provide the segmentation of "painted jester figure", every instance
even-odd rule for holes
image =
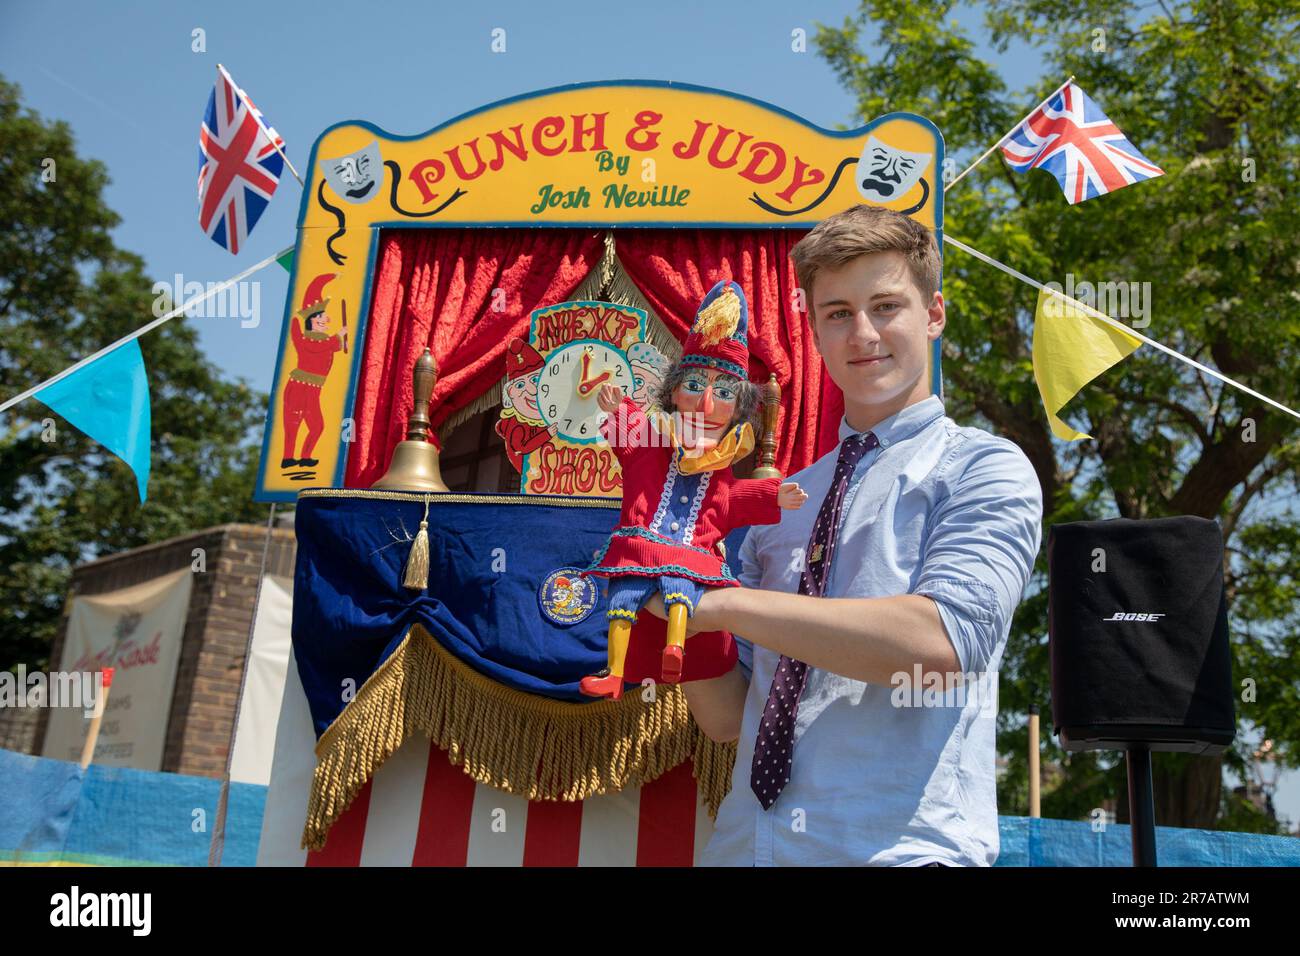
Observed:
[[[684,666],[686,624],[705,589],[739,586],[717,546],[733,528],[779,522],[781,509],[799,508],[808,497],[796,483],[770,479],[736,479],[730,467],[753,450],[759,391],[748,380],[748,308],[741,288],[734,282],[718,282],[703,299],[679,362],[670,369],[659,390],[660,420],[657,434],[638,405],[617,386],[605,385],[597,396],[600,409],[608,414],[600,429],[619,460],[624,483],[620,523],[585,574],[608,578],[608,668],[579,682],[585,695],[618,699],[623,691],[625,661],[632,628],[640,609],[658,591],[668,612],[667,639],[662,658],[662,681],[679,682]]]
[[[331,300],[323,296],[323,287],[335,278],[335,274],[321,274],[311,281],[304,295],[303,306],[292,318],[291,335],[297,356],[297,362],[283,391],[284,450],[281,468],[288,469],[296,466],[315,467],[319,461],[312,456],[314,448],[324,429],[325,424],[321,406],[321,391],[327,380],[336,352],[347,350],[347,331],[331,334],[332,322],[326,310]],[[301,457],[295,457],[295,447],[298,433],[304,424],[306,428]]]

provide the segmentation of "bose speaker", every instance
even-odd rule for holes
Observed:
[[[1207,755],[1221,753],[1235,735],[1235,714],[1223,573],[1223,537],[1217,522],[1193,516],[1146,520],[1119,519],[1058,524],[1050,528],[1047,550],[1049,573],[1049,633],[1053,723],[1066,751],[1128,749],[1132,746]]]

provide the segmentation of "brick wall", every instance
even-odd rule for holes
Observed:
[[[194,565],[196,548],[204,549],[206,570],[193,573],[193,585],[166,733],[162,771],[220,777],[224,769],[243,669],[266,533],[262,525],[228,524],[118,554],[75,568],[72,580],[72,595],[94,595],[130,586]],[[268,574],[292,578],[296,544],[292,529],[273,529],[265,567]],[[61,662],[71,600],[67,601],[51,657],[52,668]],[[38,744],[44,741],[49,711],[41,710],[35,740]]]

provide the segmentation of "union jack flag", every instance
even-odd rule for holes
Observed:
[[[1140,181],[1163,175],[1163,171],[1149,161],[1079,87],[1071,82],[1047,99],[1017,127],[1001,149],[1010,167],[1020,173],[1037,167],[1046,170],[1057,179],[1068,202],[1072,205]]]
[[[237,87],[225,71],[219,69],[217,81],[209,99],[200,134],[200,158],[198,176],[199,225],[210,238],[233,254],[238,253],[275,192],[285,161],[276,147],[283,148],[284,142],[268,124],[265,133],[259,126],[262,115],[245,93]]]

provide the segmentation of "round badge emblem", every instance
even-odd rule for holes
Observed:
[[[538,595],[540,609],[547,618],[556,624],[567,626],[579,623],[590,615],[596,606],[598,593],[595,581],[589,577],[581,577],[579,567],[564,567],[551,572],[542,582]]]

